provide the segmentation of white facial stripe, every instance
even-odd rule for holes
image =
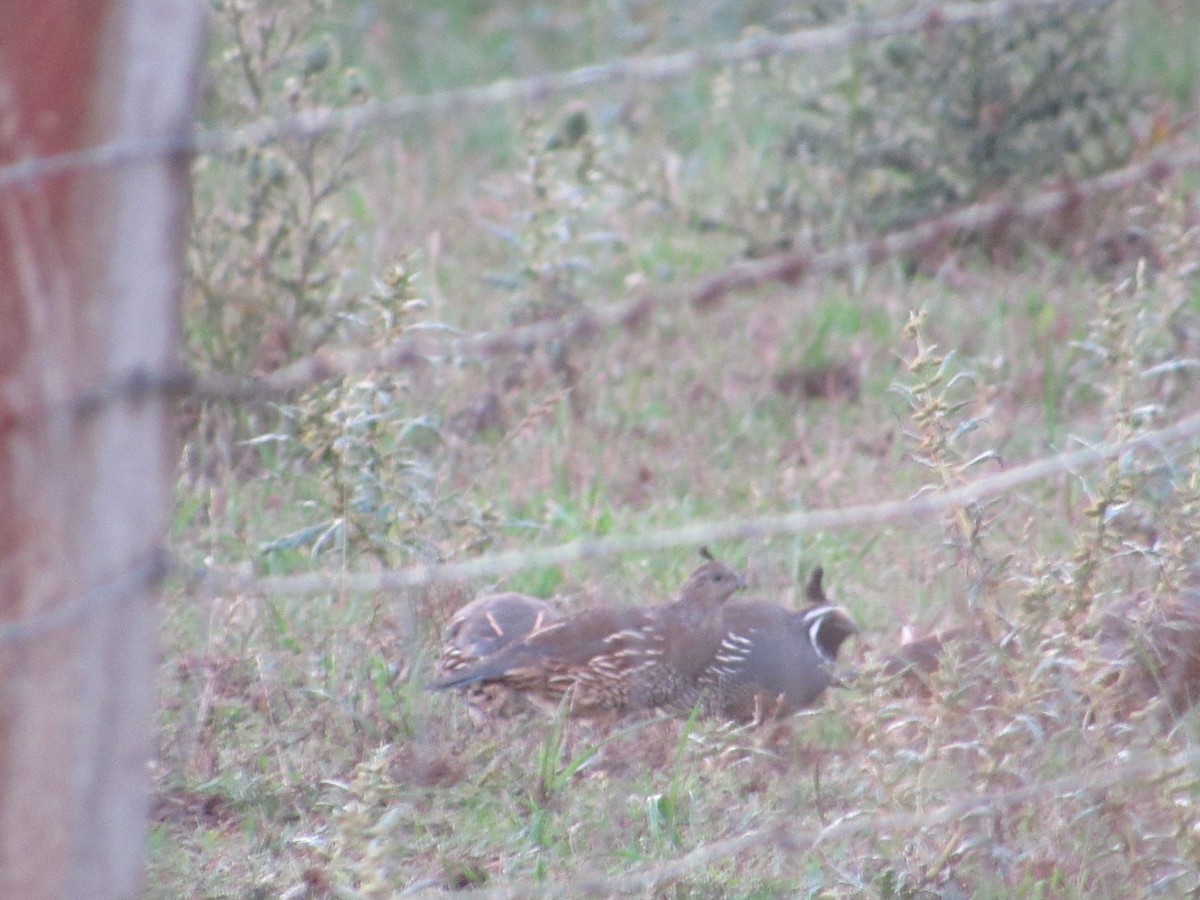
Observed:
[[[808,637],[810,644],[820,657],[826,662],[831,663],[836,662],[830,655],[825,652],[820,642],[820,633],[821,629],[825,623],[825,617],[820,617],[811,622],[808,629]]]
[[[803,618],[806,624],[810,624],[814,620],[821,621],[828,617],[829,615],[840,611],[838,607],[831,604],[823,604],[804,611]]]
[[[815,607],[804,613],[803,620],[807,627],[807,633],[810,644],[822,659],[828,663],[832,664],[836,662],[836,658],[824,650],[821,640],[821,631],[834,616],[849,617],[840,607],[830,604]]]

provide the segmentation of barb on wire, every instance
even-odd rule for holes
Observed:
[[[599,873],[577,873],[567,882],[546,884],[522,882],[470,895],[481,900],[504,900],[508,898],[569,895],[608,896],[638,892],[646,893],[687,876],[702,867],[762,847],[774,847],[792,856],[809,851],[817,845],[863,834],[909,831],[966,817],[982,811],[992,811],[1028,803],[1054,802],[1085,791],[1105,791],[1124,784],[1155,781],[1200,767],[1200,750],[1188,750],[1163,758],[1145,754],[1115,766],[1111,765],[1002,791],[959,795],[935,808],[914,812],[867,815],[846,819],[823,828],[796,828],[791,817],[724,839],[704,844],[681,856],[615,876]]]
[[[225,376],[197,376],[191,392],[198,398],[215,401],[279,400],[332,378],[374,371],[413,368],[434,362],[438,356],[499,355],[520,352],[552,340],[581,341],[612,327],[635,330],[643,325],[656,307],[676,308],[686,305],[702,310],[713,307],[731,293],[774,283],[796,284],[813,275],[844,275],[870,264],[921,253],[963,235],[990,231],[1005,223],[1041,221],[1062,215],[1097,197],[1148,182],[1161,181],[1179,170],[1200,168],[1200,151],[1190,149],[1158,156],[1097,177],[1044,192],[1022,203],[1010,197],[979,203],[877,239],[854,242],[820,252],[795,250],[751,262],[739,263],[722,272],[675,286],[644,292],[628,302],[558,320],[539,322],[502,331],[466,337],[406,335],[382,349],[326,348],[267,375],[246,380]]]
[[[168,559],[165,550],[159,548],[152,551],[141,560],[133,564],[119,577],[94,587],[73,600],[43,612],[12,622],[0,623],[0,647],[26,643],[53,631],[65,628],[80,619],[108,606],[123,602],[160,583],[168,571]]]
[[[0,189],[78,170],[146,163],[184,153],[228,154],[285,139],[310,138],[333,132],[348,133],[391,124],[419,115],[458,115],[475,108],[508,103],[540,103],[552,97],[598,87],[635,82],[653,82],[672,79],[710,67],[813,52],[918,31],[927,31],[1000,18],[1025,10],[1062,7],[1095,8],[1110,5],[1114,0],[993,0],[942,5],[934,3],[916,11],[894,17],[795,32],[784,35],[765,35],[706,48],[647,58],[623,58],[562,73],[524,79],[504,80],[473,88],[402,97],[346,108],[311,110],[283,117],[263,120],[238,129],[198,131],[127,142],[115,142],[53,156],[29,159],[0,168]]]
[[[197,395],[198,390],[193,375],[185,370],[173,370],[159,373],[142,368],[136,368],[125,373],[112,377],[98,386],[83,391],[64,400],[52,400],[27,402],[22,399],[20,391],[12,390],[0,399],[0,426],[7,427],[66,416],[84,420],[96,415],[116,402],[127,401],[136,405],[157,396],[169,399]],[[226,400],[238,397],[234,385],[226,385],[230,392],[224,396]]]
[[[735,540],[872,525],[904,519],[919,519],[985,499],[1023,484],[1090,466],[1140,447],[1162,445],[1200,434],[1200,414],[1195,414],[1166,427],[1117,442],[1107,443],[1037,460],[941,493],[924,493],[908,499],[830,509],[696,523],[646,534],[577,540],[549,548],[504,552],[459,562],[376,572],[307,574],[256,579],[230,571],[211,570],[199,577],[198,586],[209,592],[234,591],[300,596],[336,593],[365,593],[395,591],[438,583],[495,577],[529,569],[561,565],[639,552],[659,551],[680,546],[699,546],[712,541]]]
[[[126,400],[136,403],[157,396],[164,396],[168,398],[184,396],[193,393],[195,389],[194,379],[191,373],[183,370],[155,373],[139,368],[113,379],[106,384],[78,395],[70,404],[72,413],[82,418],[97,414],[101,409],[117,401]]]

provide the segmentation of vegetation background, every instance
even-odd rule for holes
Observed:
[[[1197,139],[1200,7],[1189,1],[1059,3],[956,29],[931,14],[918,32],[522,104],[408,118],[385,129],[287,139],[258,149],[197,158],[185,325],[189,364],[199,373],[259,376],[341,344],[376,350],[410,337],[421,350],[400,364],[239,405],[193,402],[183,413],[174,551],[185,565],[257,575],[389,569],[737,517],[901,499],[1092,443],[1129,438],[1195,412],[1200,364],[1200,210],[1195,173],[1145,182],[1042,223],[944,239],[847,274],[757,287],[706,305],[661,303],[619,326],[481,348],[455,336],[575,319],[769,254],[871,237],[983,199],[1071,183]],[[1200,888],[1199,799],[1195,719],[1131,673],[1162,655],[1146,636],[1167,634],[1180,670],[1200,675],[1197,632],[1151,626],[1195,596],[1200,462],[1196,438],[1137,450],[934,518],[720,544],[713,551],[749,575],[753,594],[794,605],[814,564],[865,631],[846,653],[859,676],[812,714],[756,730],[709,722],[639,721],[610,734],[538,718],[477,722],[455,697],[424,693],[443,624],[472,595],[498,587],[552,598],[567,611],[600,601],[661,602],[695,564],[695,546],[524,571],[495,582],[445,585],[393,593],[304,595],[171,584],[164,599],[161,725],[149,893],[164,897],[379,896],[480,888],[510,895],[637,892],[666,897],[1041,897],[1186,896]],[[205,124],[213,127],[690,49],[750,36],[872,20],[915,8],[904,0],[435,3],[213,0]],[[880,672],[906,636],[957,627],[941,670],[919,683]],[[603,881],[633,870],[644,883]]]

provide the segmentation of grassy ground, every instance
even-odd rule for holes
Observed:
[[[1200,469],[1195,439],[1028,486],[940,519],[717,545],[712,550],[748,575],[752,593],[793,605],[813,564],[865,630],[844,660],[862,675],[809,716],[749,732],[711,722],[635,721],[613,733],[536,717],[477,723],[455,697],[425,693],[442,625],[472,595],[495,588],[529,591],[573,610],[600,601],[655,602],[668,598],[695,563],[696,547],[523,572],[501,581],[372,596],[201,595],[177,584],[164,597],[160,747],[149,880],[151,896],[392,896],[409,889],[513,888],[513,897],[677,858],[700,845],[765,828],[759,847],[689,868],[649,891],[663,897],[881,896],[1082,897],[1186,894],[1200,885],[1195,771],[1176,767],[1155,780],[1087,788],[1129,759],[1164,760],[1195,745],[1193,718],[1164,719],[1160,705],[1101,677],[1109,664],[1097,635],[1106,609],[1133,597],[1143,610],[1178,601],[1194,574]],[[1195,410],[1200,333],[1196,181],[1185,178],[1114,197],[1058,241],[1013,234],[1001,252],[954,247],[932,267],[885,264],[851,277],[738,295],[711,311],[659,308],[639,328],[491,356],[436,356],[415,369],[322,385],[288,403],[187,414],[173,546],[186,563],[253,567],[262,574],[398,566],[739,516],[875,502],[958,483],[1050,453],[1166,425]],[[755,111],[761,87],[710,73],[677,84],[552,106],[536,118],[505,109],[462,121],[414,123],[400,135],[336,141],[199,165],[187,336],[194,366],[255,372],[338,338],[375,345],[415,328],[492,329],[605,305],[634,291],[722,268],[784,227],[780,208],[753,206],[758,179],[779,169],[780,122]],[[425,13],[377,13],[346,4],[262,42],[263,90],[234,89],[241,66],[213,74],[214,115],[269,114],[289,95],[313,103],[456,84],[729,37],[777,23],[784,6],[711,4],[604,12],[588,4],[505,4],[491,10],[460,2]],[[968,628],[926,695],[877,673],[907,626],[920,633],[949,625]],[[1156,96],[1195,103],[1182,51],[1154,19],[1160,54],[1135,53]],[[1136,225],[1156,261],[1152,271],[1101,267],[1106,238]],[[892,817],[879,826],[812,844],[814,830],[867,817]],[[963,815],[938,814],[947,802],[995,793],[996,803]],[[214,61],[236,44],[227,14],[216,19]],[[1187,4],[1156,4],[1156,16],[1188,22]],[[711,224],[754,222],[759,234]],[[252,7],[241,24],[274,20]]]

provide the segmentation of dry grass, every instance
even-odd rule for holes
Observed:
[[[512,887],[558,894],[589,878],[673,859],[751,829],[765,829],[759,846],[701,863],[647,891],[653,897],[1184,895],[1200,886],[1194,766],[1090,789],[1118,761],[1164,762],[1195,746],[1195,720],[1155,700],[1158,681],[1192,664],[1173,604],[1194,602],[1200,459],[1195,442],[1132,454],[934,521],[755,542],[713,550],[747,573],[755,593],[792,605],[819,562],[835,599],[864,625],[846,657],[857,678],[820,710],[775,727],[739,732],[713,722],[636,721],[608,733],[542,716],[480,724],[451,696],[427,694],[441,626],[475,593],[497,588],[553,597],[564,608],[667,597],[690,569],[694,550],[524,572],[501,583],[432,588],[397,596],[194,597],[181,586],[167,593],[151,882],[153,896],[393,896],[403,891]],[[408,371],[325,385],[285,406],[195,410],[186,426],[175,550],[186,562],[249,563],[265,573],[404,565],[699,520],[899,498],[1071,447],[1140,433],[1194,411],[1200,353],[1195,184],[1149,185],[1092,209],[1057,249],[1017,235],[1010,260],[951,248],[934,277],[887,265],[850,279],[736,297],[708,312],[656,312],[633,333],[528,349],[528,353],[451,359]],[[335,339],[376,342],[411,327],[497,328],[603,302],[633,287],[718,268],[748,246],[727,233],[691,227],[703,208],[739,202],[770,151],[770,135],[722,148],[718,155],[684,113],[714,103],[702,78],[623,109],[602,98],[528,118],[432,124],[402,141],[280,147],[274,188],[262,168],[203,196],[189,322],[196,365],[256,371]],[[363,33],[292,11],[296,32],[271,72],[306,98],[328,98],[352,61],[362,81],[392,90],[385,61],[399,24],[383,19]],[[904,629],[962,628],[922,691],[878,672]],[[1123,260],[1091,268],[1092,248],[1135,225],[1156,256],[1155,272]],[[523,4],[483,22],[450,5],[447,26],[460,39],[504,31],[531,13]],[[797,837],[867,816],[893,823],[812,843]],[[589,21],[610,50],[628,47],[570,3],[553,22]],[[947,803],[995,795],[966,814],[937,816]],[[333,64],[317,66],[321,35],[339,38]],[[640,117],[666,106],[670,128],[648,128]],[[273,262],[268,236],[301,250]]]

